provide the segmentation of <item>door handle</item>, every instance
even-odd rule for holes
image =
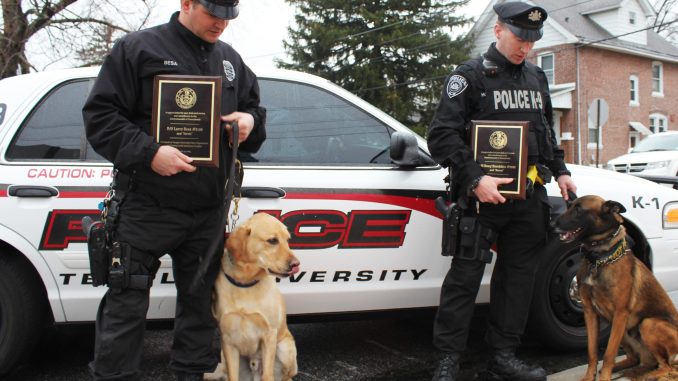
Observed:
[[[284,190],[279,188],[271,187],[242,187],[241,190],[242,197],[253,198],[283,198],[286,194]]]
[[[32,198],[38,198],[53,197],[57,196],[59,192],[56,188],[48,186],[40,186],[18,185],[11,185],[8,189],[9,196],[23,197]]]

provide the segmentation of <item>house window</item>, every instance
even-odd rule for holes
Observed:
[[[639,139],[639,133],[637,132],[631,132],[629,135],[629,151],[633,149],[636,145]]]
[[[658,62],[654,62],[652,65],[652,87],[653,95],[663,95],[663,69],[662,64]]]
[[[631,75],[630,78],[630,105],[638,106],[639,104],[639,93],[638,89],[639,83],[638,77],[635,75]]]
[[[636,13],[632,11],[630,12],[629,13],[629,22],[632,26],[633,25],[636,23]]]
[[[655,113],[650,115],[650,130],[654,133],[663,132],[667,130],[667,117],[661,114]]]
[[[549,85],[553,85],[555,83],[554,76],[554,54],[550,53],[548,54],[540,55],[538,58],[538,63],[546,75]]]
[[[603,133],[603,128],[596,128],[596,121],[592,118],[588,118],[588,137],[587,148],[592,149],[599,148],[603,148],[603,141],[602,137]]]
[[[592,128],[590,126],[589,130],[588,143],[588,147],[591,148],[595,148],[598,142],[600,141],[600,137],[602,129]]]

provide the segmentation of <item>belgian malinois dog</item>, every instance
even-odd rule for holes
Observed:
[[[678,362],[678,313],[670,298],[649,269],[634,256],[627,244],[622,214],[626,211],[623,205],[615,201],[606,201],[600,197],[591,195],[577,198],[564,213],[552,223],[562,242],[580,242],[583,255],[582,262],[577,274],[577,281],[583,306],[588,339],[588,368],[582,381],[595,381],[598,359],[597,349],[600,316],[611,323],[610,337],[605,351],[599,381],[609,381],[613,372],[633,367],[639,364],[650,369],[644,380],[656,380],[670,373]],[[627,357],[622,361],[614,363],[621,343]]]

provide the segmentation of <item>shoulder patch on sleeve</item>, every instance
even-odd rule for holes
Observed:
[[[452,98],[462,93],[468,86],[468,82],[463,76],[459,75],[452,75],[449,80],[446,89],[448,97]]]

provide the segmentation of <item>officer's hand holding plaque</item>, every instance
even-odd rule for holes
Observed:
[[[151,133],[156,142],[162,145],[171,145],[193,159],[192,165],[219,167],[218,152],[220,133],[221,77],[214,76],[157,75],[154,80],[154,91]]]
[[[529,130],[529,121],[493,121],[473,120],[471,131],[471,148],[476,161],[487,175],[500,178],[512,178],[513,182],[499,186],[499,191],[505,198],[526,199],[527,151],[527,137]]]

